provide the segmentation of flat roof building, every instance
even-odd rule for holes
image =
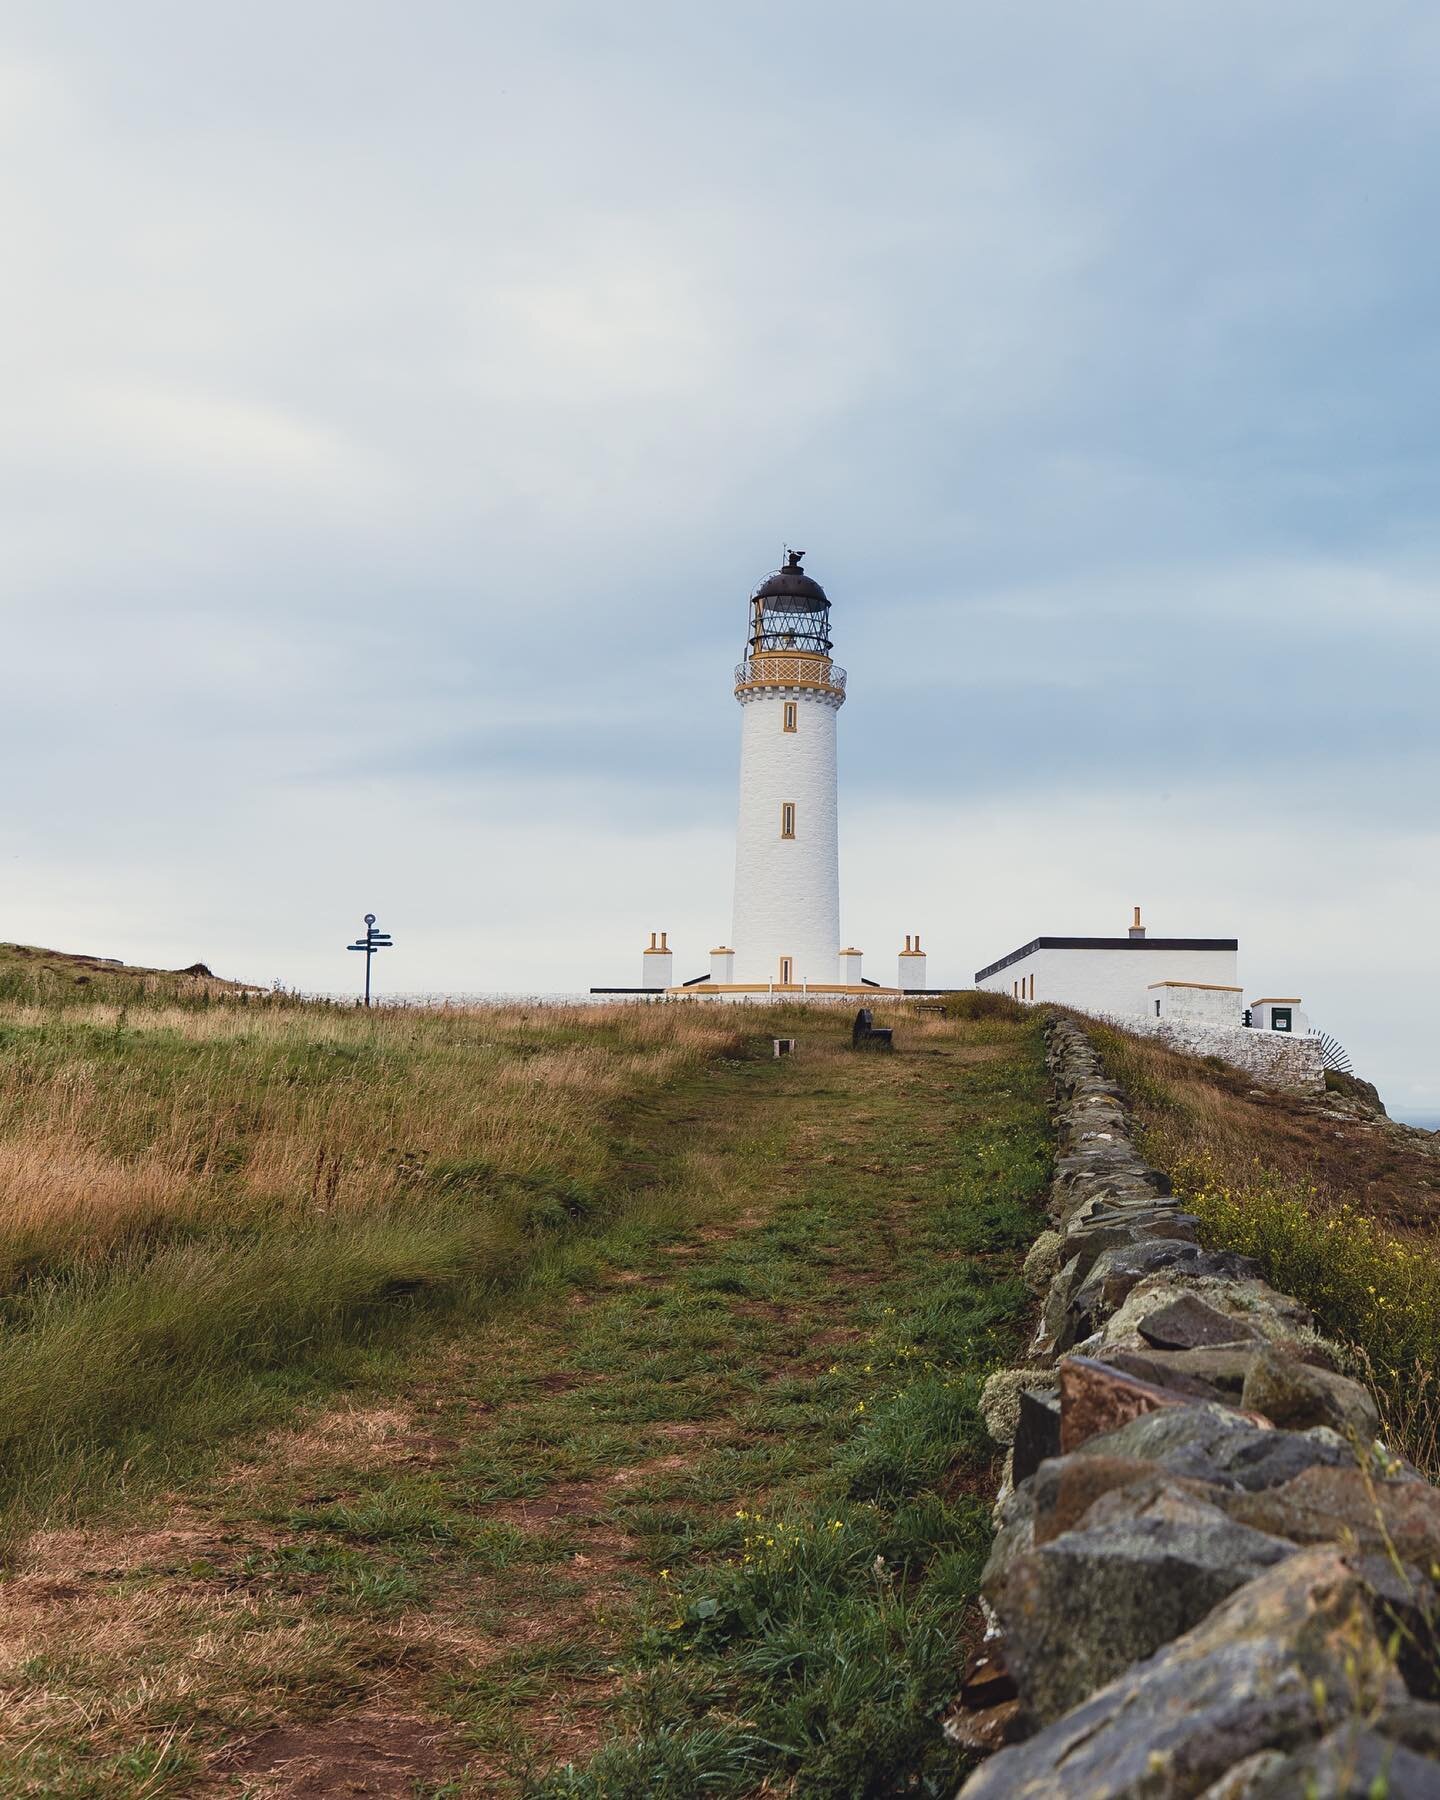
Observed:
[[[976,972],[976,988],[1005,993],[1021,1000],[1064,1004],[1096,1014],[1155,1017],[1157,1000],[1164,1012],[1183,1001],[1179,989],[1190,988],[1208,1016],[1233,1015],[1233,1023],[1240,1026],[1242,991],[1238,984],[1238,940],[1234,938],[1149,937],[1136,906],[1131,926],[1124,937],[1040,936]]]

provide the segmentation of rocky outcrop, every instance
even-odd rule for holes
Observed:
[[[991,1377],[981,1407],[992,1436],[1012,1449],[982,1588],[991,1627],[945,1728],[957,1742],[994,1752],[961,1789],[966,1800],[1246,1800],[1300,1794],[1440,1797],[1439,1494],[1379,1441],[1380,1417],[1370,1392],[1347,1375],[1305,1307],[1268,1286],[1251,1260],[1200,1246],[1195,1223],[1134,1145],[1124,1100],[1077,1023],[1061,1018],[1049,1026],[1057,1150],[1050,1223],[1026,1261],[1026,1280],[1043,1299],[1027,1366]]]

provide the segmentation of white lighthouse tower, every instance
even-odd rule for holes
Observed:
[[[739,809],[733,915],[734,979],[738,985],[789,988],[836,984],[840,969],[836,738],[838,711],[845,699],[845,672],[832,663],[828,597],[800,565],[804,552],[789,552],[786,567],[767,578],[752,594],[746,656],[735,671],[735,693],[742,715]]]
[[[846,698],[846,672],[832,662],[828,597],[801,566],[804,552],[788,552],[786,566],[765,579],[750,596],[747,650],[734,675],[734,694],[741,709],[740,783],[731,939],[710,949],[709,968],[676,984],[667,933],[651,931],[640,987],[592,987],[592,993],[763,1001],[780,995],[844,1001],[926,992],[926,961],[918,933],[906,936],[893,987],[863,977],[861,951],[840,938],[837,808],[837,715]]]

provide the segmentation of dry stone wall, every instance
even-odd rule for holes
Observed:
[[[1309,1035],[1214,1025],[1202,1021],[1159,1020],[1148,1026],[1152,1033],[1176,1049],[1198,1056],[1215,1055],[1267,1085],[1281,1090],[1304,1094],[1320,1094],[1325,1088],[1325,1068],[1319,1040]],[[1136,1021],[1124,1021],[1127,1029],[1135,1029]]]
[[[945,1728],[957,1742],[993,1752],[961,1789],[965,1800],[1340,1800],[1440,1800],[1440,1647],[1436,1629],[1440,1550],[1440,1494],[1380,1441],[1380,1418],[1370,1393],[1344,1373],[1304,1306],[1269,1287],[1248,1258],[1201,1247],[1195,1222],[1135,1148],[1125,1102],[1078,1023],[1060,1018],[1048,1027],[1058,1150],[1048,1230],[1031,1251],[1026,1275],[1043,1299],[1029,1365],[991,1379],[983,1405],[992,1433],[1011,1448],[983,1590],[991,1627]]]

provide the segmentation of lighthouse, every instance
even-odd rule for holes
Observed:
[[[845,1000],[927,993],[926,960],[918,932],[906,935],[892,986],[862,976],[862,952],[840,937],[837,805],[837,718],[846,697],[846,671],[833,663],[829,597],[803,566],[804,551],[788,551],[784,567],[766,577],[750,594],[744,655],[734,671],[733,690],[741,715],[739,786],[731,938],[710,950],[709,969],[677,981],[667,932],[651,929],[649,946],[641,950],[640,986],[595,986],[591,993],[765,1001],[776,997]]]
[[[801,567],[804,552],[791,551],[784,568],[769,576],[751,594],[745,656],[735,670],[734,692],[741,711],[740,779],[732,929],[736,984],[788,988],[836,984],[840,972],[839,891],[837,804],[837,716],[845,698],[846,674],[831,659],[830,604],[824,589]]]

